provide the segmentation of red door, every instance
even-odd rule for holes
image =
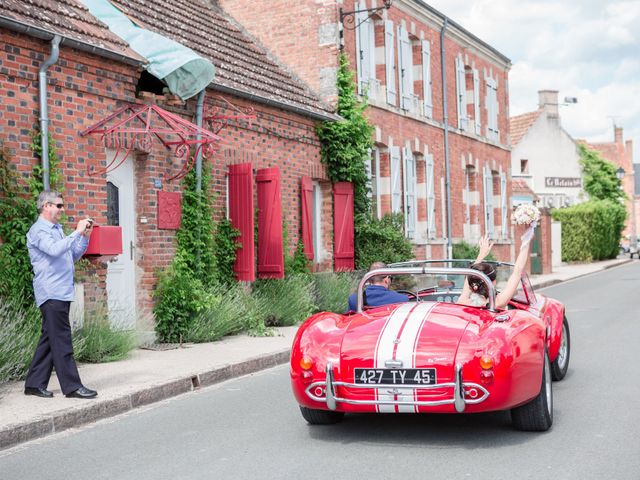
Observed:
[[[334,200],[334,267],[335,271],[354,271],[354,200],[353,185],[348,182],[340,182],[335,184],[333,188]]]
[[[275,167],[258,170],[256,179],[257,185],[258,211],[258,278],[284,278],[283,235],[282,213],[279,169]]]

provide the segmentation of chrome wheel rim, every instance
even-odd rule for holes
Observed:
[[[559,348],[557,359],[557,363],[558,367],[562,370],[565,368],[567,359],[568,347],[567,334],[563,323],[561,342]]]

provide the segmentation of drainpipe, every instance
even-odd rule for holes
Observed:
[[[199,93],[197,101],[196,112],[196,124],[199,128],[203,128],[203,115],[204,103],[206,92],[206,88]],[[202,149],[198,149],[196,160],[196,192],[200,193],[202,188]],[[201,135],[198,131],[196,138],[199,142],[201,139]]]
[[[39,70],[39,92],[40,114],[41,146],[41,160],[43,172],[43,182],[45,191],[50,191],[50,174],[48,144],[48,125],[49,121],[48,117],[47,98],[47,72],[48,68],[57,62],[59,55],[59,46],[61,39],[60,35],[55,35],[51,42],[51,53],[49,57],[41,66]]]
[[[452,233],[451,228],[452,224],[451,201],[450,165],[449,152],[449,140],[448,136],[449,130],[448,120],[447,101],[446,63],[445,56],[445,34],[448,24],[448,19],[446,16],[440,34],[441,73],[442,77],[442,98],[443,112],[444,134],[445,175],[446,208],[447,210],[447,258],[452,258]]]

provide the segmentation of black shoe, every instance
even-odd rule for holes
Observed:
[[[87,399],[94,398],[97,396],[97,392],[93,390],[89,389],[85,387],[80,387],[79,389],[66,395],[67,398],[76,398]]]
[[[53,396],[53,392],[49,391],[44,388],[29,387],[25,387],[24,394],[26,395],[30,395],[37,396],[43,398],[52,398]]]

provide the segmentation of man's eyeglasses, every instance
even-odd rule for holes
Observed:
[[[64,207],[64,203],[52,203],[50,202],[48,203],[54,206],[58,209],[60,209]]]

